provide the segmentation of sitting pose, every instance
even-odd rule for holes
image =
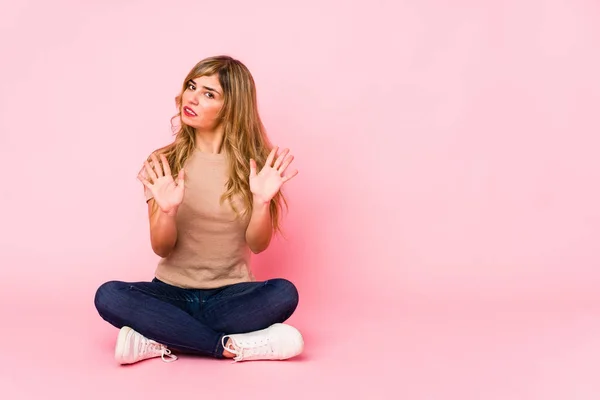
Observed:
[[[151,153],[137,177],[143,184],[148,209],[151,247],[160,258],[152,281],[145,282],[110,281],[102,284],[95,293],[95,306],[101,317],[119,330],[114,356],[119,364],[129,364],[158,356],[167,362],[177,360],[176,353],[201,355],[220,359],[249,360],[284,360],[300,354],[304,346],[303,337],[297,329],[285,323],[298,306],[298,292],[293,283],[285,279],[255,280],[250,267],[250,255],[266,250],[274,233],[280,230],[280,221],[285,200],[279,189],[297,174],[297,170],[287,171],[294,157],[287,151],[270,145],[258,112],[254,79],[245,65],[227,55],[203,59],[190,71],[176,100],[179,124],[173,143]]]

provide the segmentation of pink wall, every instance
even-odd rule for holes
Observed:
[[[59,285],[90,299],[97,284],[107,279],[149,279],[157,262],[149,247],[145,204],[136,175],[145,156],[170,140],[169,119],[174,112],[173,99],[189,67],[205,56],[226,52],[246,62],[257,80],[261,113],[275,143],[292,148],[300,173],[287,187],[292,210],[285,224],[288,242],[278,242],[256,260],[258,277],[284,276],[298,282],[306,304],[321,304],[323,296],[343,303],[381,297],[410,302],[414,299],[543,301],[556,299],[595,300],[600,277],[600,191],[599,136],[600,74],[600,8],[593,1],[463,2],[426,1],[336,2],[305,1],[292,6],[280,1],[201,2],[84,1],[14,2],[0,8],[1,37],[0,148],[3,174],[0,241],[2,296],[14,289]]]

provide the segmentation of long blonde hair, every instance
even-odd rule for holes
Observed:
[[[203,76],[218,74],[219,81],[223,90],[224,102],[218,117],[223,126],[224,134],[222,150],[228,155],[229,165],[229,175],[221,201],[229,201],[237,216],[248,216],[252,210],[252,194],[249,187],[250,159],[256,160],[257,172],[263,167],[272,148],[258,111],[255,81],[247,67],[241,62],[228,56],[222,55],[203,59],[192,68],[184,80],[180,94],[176,98],[178,112],[171,120],[175,138],[172,143],[155,151],[155,154],[165,154],[174,179],[196,148],[195,129],[181,122],[181,98],[190,80]],[[273,230],[281,232],[280,220],[283,206],[287,207],[287,202],[281,191],[271,200],[270,208]],[[242,200],[245,209],[239,211],[233,202],[236,197]],[[175,128],[174,120],[179,120],[179,127]]]

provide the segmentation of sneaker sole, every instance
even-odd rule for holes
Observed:
[[[133,329],[129,327],[125,326],[120,329],[117,339],[114,356],[116,361],[121,364],[127,364],[124,360],[125,351],[126,347],[125,347],[127,340],[128,335]]]

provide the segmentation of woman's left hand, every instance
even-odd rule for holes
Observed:
[[[255,160],[250,159],[250,174],[249,181],[250,189],[256,201],[265,203],[269,203],[278,192],[283,184],[297,175],[298,171],[294,170],[284,175],[287,169],[294,157],[289,154],[289,149],[285,149],[275,158],[278,147],[274,147],[271,151],[262,169],[257,174],[257,166]]]

